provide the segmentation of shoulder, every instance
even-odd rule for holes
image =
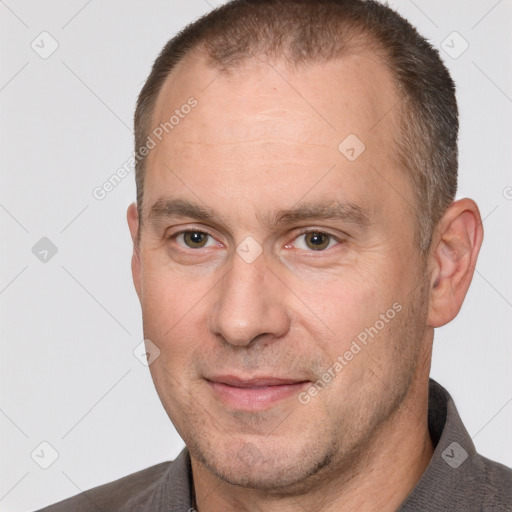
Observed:
[[[103,511],[115,511],[119,510],[129,501],[135,499],[140,495],[146,494],[149,488],[156,485],[169,468],[172,462],[163,462],[106,484],[91,489],[40,510],[37,512],[68,512],[71,510],[75,512],[88,512],[96,510]]]
[[[487,507],[493,507],[492,510],[512,510],[512,469],[499,463],[490,460],[482,456],[478,456],[484,468],[484,488],[483,505]]]

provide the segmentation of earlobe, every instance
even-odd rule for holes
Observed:
[[[470,199],[465,198],[455,202],[448,208],[439,223],[431,253],[432,270],[428,322],[431,327],[439,327],[451,321],[459,312],[472,279],[478,254],[483,238],[483,229],[480,214],[476,203]]]

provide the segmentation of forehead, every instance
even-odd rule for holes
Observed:
[[[399,98],[388,68],[382,59],[373,50],[361,48],[358,52],[324,62],[314,62],[293,66],[284,61],[273,62],[264,58],[252,58],[237,66],[223,71],[209,65],[203,50],[196,50],[188,54],[176,67],[163,84],[153,111],[152,122],[154,126],[169,120],[169,114],[193,96],[197,99],[204,113],[222,110],[226,115],[236,118],[238,113],[249,115],[287,114],[313,122],[313,129],[320,122],[334,131],[360,128],[360,132],[373,128],[376,123],[386,117],[387,129],[394,119],[392,109]]]
[[[144,195],[155,202],[163,188],[180,189],[187,195],[207,194],[214,201],[226,196],[230,189],[241,199],[258,204],[273,202],[279,207],[292,206],[303,194],[328,194],[333,199],[340,199],[340,195],[351,201],[372,203],[372,193],[379,193],[374,169],[388,180],[404,181],[402,175],[398,176],[390,154],[394,147],[398,124],[396,113],[399,98],[387,67],[375,54],[368,50],[326,62],[306,64],[300,69],[292,69],[287,63],[252,60],[226,74],[208,65],[205,57],[199,52],[192,53],[184,59],[167,79],[160,92],[153,112],[152,127],[166,125],[173,114],[180,115],[179,122],[162,135],[162,139],[148,156]],[[179,110],[193,98],[198,104],[192,109]],[[235,207],[234,201],[222,202],[223,207]]]

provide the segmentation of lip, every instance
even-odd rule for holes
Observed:
[[[247,378],[242,378],[230,375],[223,375],[205,379],[214,393],[216,397],[222,401],[228,407],[239,410],[252,411],[256,411],[268,409],[279,402],[299,393],[304,387],[308,385],[309,381],[293,378],[279,378],[271,376],[262,376]]]

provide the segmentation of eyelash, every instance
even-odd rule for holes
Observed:
[[[286,246],[290,245],[291,243],[299,237],[305,235],[309,233],[316,233],[326,235],[337,242],[338,244],[342,244],[345,241],[328,232],[313,228],[306,228],[295,235],[291,242],[287,243]],[[168,240],[172,240],[183,234],[192,232],[204,234],[214,239],[215,241],[215,237],[210,233],[202,229],[193,229],[187,229],[173,234],[167,237]],[[298,249],[307,252],[325,252],[329,249],[324,249],[323,251],[319,251]],[[187,248],[191,250],[196,251],[198,249]]]
[[[292,241],[296,240],[299,237],[305,235],[309,233],[315,233],[324,235],[329,236],[330,240],[334,240],[339,244],[343,243],[343,240],[342,240],[338,237],[328,232],[313,228],[306,228],[298,233],[293,239]],[[321,251],[319,251],[309,250],[309,251],[302,249],[299,250],[304,250],[305,252],[309,252],[313,253],[318,252],[318,253],[323,252],[325,252],[329,249],[325,249]]]
[[[210,233],[204,230],[200,229],[187,229],[173,234],[168,237],[166,237],[170,240],[175,239],[181,235],[183,235],[187,233],[200,233],[206,235],[215,240],[215,237]],[[188,249],[196,250],[198,249],[195,249],[190,248]]]

